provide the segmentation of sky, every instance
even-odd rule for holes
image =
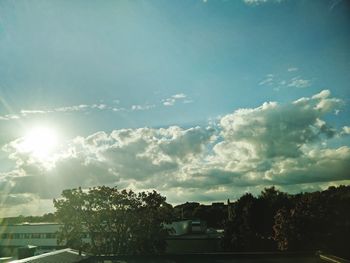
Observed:
[[[158,190],[172,205],[190,201],[206,203],[236,199],[246,192],[257,194],[264,188],[274,185],[279,189],[291,193],[322,190],[330,186],[350,183],[350,108],[350,4],[344,0],[215,0],[153,1],[41,0],[15,1],[0,0],[0,217],[23,215],[38,215],[54,211],[52,199],[59,197],[63,190],[80,187],[87,188],[102,185],[116,186],[141,191]]]

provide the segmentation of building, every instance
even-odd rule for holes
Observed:
[[[86,261],[89,257],[89,256],[83,253],[79,253],[78,251],[68,248],[66,249],[62,249],[35,256],[22,259],[9,262],[12,263],[56,263],[60,262],[65,263],[71,263],[86,262]]]
[[[20,248],[31,246],[36,246],[34,255],[38,255],[56,250],[65,248],[65,244],[58,244],[57,233],[62,225],[57,223],[22,223],[24,224],[4,225],[0,225],[0,256],[11,256],[18,257]],[[167,243],[167,253],[179,253],[216,252],[220,251],[221,246],[220,245],[222,233],[212,229],[208,229],[205,222],[201,220],[182,220],[163,225],[169,231],[169,237],[166,239]],[[89,239],[88,235],[86,234],[84,242],[88,243]]]
[[[166,239],[167,243],[167,247],[166,252],[171,254],[194,253],[205,253],[218,252],[222,251],[221,244],[222,232],[211,228],[207,228],[205,221],[201,220],[183,220],[181,221],[176,221],[166,225],[165,226],[169,233],[169,237]]]
[[[4,256],[9,255],[13,255],[17,254],[17,248],[24,247],[30,245],[36,247],[36,254],[41,254],[50,251],[63,248],[65,244],[58,244],[57,239],[57,232],[61,225],[57,223],[21,223],[23,224],[5,225],[0,225],[0,255]]]

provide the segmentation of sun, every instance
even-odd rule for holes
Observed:
[[[37,127],[28,131],[22,139],[20,145],[19,143],[18,147],[21,152],[29,153],[32,156],[38,159],[43,160],[49,158],[58,145],[58,138],[57,134],[55,130],[48,127]]]

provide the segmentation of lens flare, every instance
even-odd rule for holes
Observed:
[[[55,131],[49,128],[45,127],[39,127],[31,130],[25,135],[20,144],[19,142],[18,149],[22,152],[29,153],[35,158],[43,160],[49,158],[52,153],[58,145],[58,139],[57,135]]]

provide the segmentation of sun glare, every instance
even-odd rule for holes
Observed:
[[[49,128],[45,127],[39,127],[31,130],[24,136],[22,141],[19,145],[20,151],[30,153],[34,157],[40,159],[47,159],[52,153],[58,145],[58,139],[57,135],[55,131]]]

